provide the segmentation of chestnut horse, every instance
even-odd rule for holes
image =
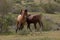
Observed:
[[[42,17],[42,15],[40,14],[35,14],[33,15],[29,14],[26,19],[27,24],[27,28],[30,29],[31,32],[30,25],[31,23],[33,23],[36,30],[37,27],[36,26],[37,22],[41,28],[43,28],[43,24],[41,19]]]
[[[16,26],[17,24],[16,33],[18,30],[22,30],[24,26],[25,20],[26,22],[26,17],[27,15],[26,10],[21,10],[20,15],[18,15],[17,20]]]

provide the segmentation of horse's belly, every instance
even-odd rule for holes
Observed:
[[[37,23],[39,21],[35,20],[29,20],[26,22],[33,23]]]

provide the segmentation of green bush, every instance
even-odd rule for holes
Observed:
[[[4,24],[2,26],[2,32],[8,32],[10,30],[9,27],[10,26],[15,25],[16,22],[15,17],[13,14],[9,14],[5,15],[5,17],[0,19],[2,21],[0,23]]]
[[[27,4],[25,5],[28,10],[28,11],[33,12],[39,12],[40,10],[40,6],[35,4],[36,3],[31,3],[33,4]]]
[[[54,0],[55,2],[60,3],[60,0]]]
[[[46,4],[42,4],[41,6],[47,14],[48,13],[54,14],[54,13],[57,9],[56,10],[57,6],[57,5],[53,3],[50,3]]]

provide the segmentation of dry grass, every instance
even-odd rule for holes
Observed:
[[[44,15],[49,17],[55,22],[60,23],[60,14],[44,14]]]
[[[18,34],[14,35],[0,35],[0,40],[60,40],[60,31],[53,31],[55,32],[51,31],[49,32],[34,32],[27,35],[16,35]]]

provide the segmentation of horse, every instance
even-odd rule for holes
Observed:
[[[19,14],[17,18],[16,22],[17,20],[16,24],[17,28],[16,29],[16,33],[18,30],[22,30],[23,29],[26,18],[27,15],[26,10],[21,10],[20,15]]]
[[[40,14],[33,14],[35,15],[29,14],[26,19],[27,24],[27,28],[31,31],[32,31],[30,28],[30,24],[32,24],[33,23],[36,30],[37,27],[36,26],[37,22],[41,28],[43,28],[43,24],[41,18],[42,20],[42,15]]]

